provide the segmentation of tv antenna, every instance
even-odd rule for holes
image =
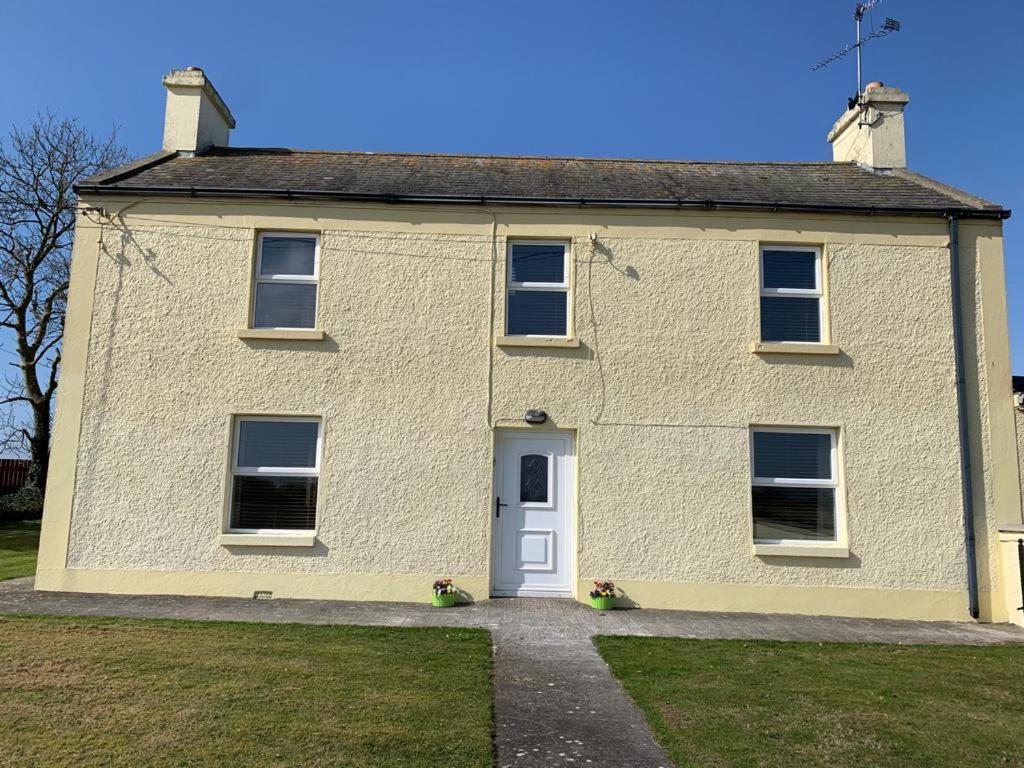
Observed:
[[[847,45],[826,58],[811,68],[811,71],[819,70],[855,51],[857,66],[857,94],[862,93],[862,46],[870,40],[886,36],[891,33],[900,31],[902,25],[899,21],[886,17],[882,28],[873,31],[865,37],[861,38],[861,25],[865,12],[869,11],[881,0],[866,0],[866,2],[856,4],[854,15],[855,23],[855,42]]]

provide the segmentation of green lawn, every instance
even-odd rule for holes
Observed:
[[[1021,737],[1024,724],[1024,647],[909,646],[689,640],[671,638],[599,637],[595,641],[600,652],[642,711],[677,766],[775,768],[826,766],[871,766],[877,768],[1024,766]]]
[[[0,523],[0,581],[7,579],[35,575],[40,526],[40,520],[33,521],[6,522]]]
[[[127,620],[8,617],[0,620],[0,764],[21,767],[161,766],[372,766],[488,768],[491,764],[491,660],[489,636],[485,631],[461,629],[405,629]]]

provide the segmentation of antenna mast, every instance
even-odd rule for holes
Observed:
[[[873,31],[867,37],[861,38],[861,25],[865,12],[869,11],[881,0],[866,0],[866,2],[856,4],[854,13],[855,27],[855,41],[834,53],[811,68],[812,72],[825,67],[855,50],[856,54],[857,95],[863,91],[862,74],[862,57],[861,50],[864,44],[870,40],[885,36],[891,33],[900,31],[902,23],[891,18],[886,18],[882,29]]]

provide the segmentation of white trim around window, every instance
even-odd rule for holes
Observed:
[[[318,233],[275,231],[258,232],[249,322],[250,328],[272,331],[293,331],[297,330],[308,331],[316,327],[319,299],[319,274],[321,237]],[[310,319],[307,324],[280,325],[276,324],[260,324],[257,316],[260,288],[263,285],[313,286],[312,305],[308,314]],[[267,238],[276,238],[313,241],[314,251],[312,271],[307,273],[289,273],[263,272],[263,261],[264,243]]]
[[[749,446],[751,481],[751,521],[755,555],[821,557],[847,557],[849,553],[847,541],[845,502],[839,429],[830,427],[804,426],[759,426],[750,427]],[[759,511],[758,488],[820,489],[830,492],[832,517],[824,527],[831,527],[832,535],[793,537],[783,535],[771,536],[758,536],[758,517]],[[803,476],[795,472],[760,476],[756,474],[758,463],[757,459],[756,436],[765,433],[815,435],[828,436],[828,477]],[[777,526],[780,532],[786,528],[786,521]]]
[[[828,345],[830,340],[824,284],[824,265],[822,248],[817,246],[807,246],[772,244],[762,244],[759,249],[759,295],[762,299],[768,297],[809,299],[816,299],[818,308],[818,340],[794,339],[764,339],[764,310],[759,306],[759,320],[760,326],[759,337],[762,343],[772,343],[806,345]],[[815,258],[814,266],[815,284],[813,288],[786,287],[765,287],[765,252],[780,252],[812,253]]]
[[[552,240],[514,239],[508,241],[506,252],[505,331],[507,339],[573,339],[572,316],[572,307],[573,299],[571,285],[572,274],[571,245],[570,241]],[[554,295],[563,294],[565,304],[564,333],[545,332],[539,327],[535,333],[523,328],[531,324],[529,317],[513,319],[513,293],[542,293]],[[513,281],[513,255],[516,247],[543,246],[561,248],[563,252],[562,279],[557,281]],[[543,321],[538,321],[538,327],[543,325]]]
[[[227,545],[277,545],[310,546],[314,543],[318,525],[320,493],[320,468],[323,446],[323,426],[320,417],[306,416],[235,415],[232,422],[226,524],[220,543]],[[272,463],[242,463],[243,424],[261,424],[287,423],[315,425],[315,430],[307,430],[307,434],[281,435],[285,439],[292,438],[293,455],[301,454],[304,441],[310,459],[305,462],[297,460],[288,461],[285,466],[276,466]],[[262,478],[268,481],[307,480],[305,487],[283,491],[281,500],[270,498],[273,505],[267,506],[267,492],[255,487],[252,492],[261,500],[254,509],[242,509],[236,495],[242,491],[239,480],[246,478]],[[241,522],[246,517],[251,520],[271,519],[294,520],[299,525],[247,525]],[[266,457],[273,455],[277,436],[270,436],[273,441],[262,447],[258,443],[251,446],[257,455],[261,453]],[[297,492],[300,497],[298,506],[285,494]],[[291,504],[295,508],[280,510],[284,504]],[[302,494],[308,507],[302,510]],[[285,453],[278,451],[278,459]]]

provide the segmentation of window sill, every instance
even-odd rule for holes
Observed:
[[[555,337],[511,336],[496,336],[495,341],[496,346],[519,347],[564,348],[577,348],[581,345],[578,338]]]
[[[833,344],[785,342],[781,343],[753,342],[750,347],[750,352],[758,354],[794,354],[817,355],[840,355],[840,350],[838,345]]]
[[[316,533],[280,534],[225,533],[219,536],[219,545],[224,546],[261,546],[284,547],[313,547],[316,543]]]
[[[850,555],[848,547],[832,544],[811,545],[791,544],[755,544],[753,546],[753,553],[758,556],[801,557],[826,558],[848,558]]]
[[[324,331],[320,329],[280,329],[246,328],[236,330],[237,337],[244,340],[291,340],[322,341],[325,336]]]

